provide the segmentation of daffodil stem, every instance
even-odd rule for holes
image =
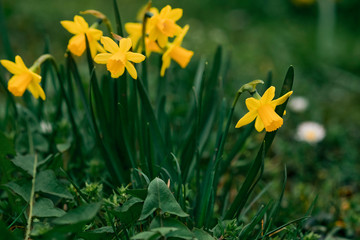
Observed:
[[[30,196],[29,205],[29,212],[27,224],[26,231],[25,240],[28,240],[30,236],[31,228],[32,217],[34,200],[35,188],[36,170],[38,158],[37,160],[37,154],[35,154],[34,158],[33,175],[31,192]]]

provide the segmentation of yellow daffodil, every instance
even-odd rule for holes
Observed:
[[[92,57],[94,57],[97,51],[104,52],[101,46],[98,42],[103,34],[101,30],[90,27],[83,17],[77,15],[74,17],[74,21],[61,21],[61,24],[66,30],[75,35],[70,39],[68,44],[68,48],[70,52],[77,56],[81,56],[84,52],[86,48],[85,34],[87,36]]]
[[[256,118],[255,124],[255,128],[259,133],[265,128],[266,132],[271,132],[276,130],[282,126],[283,120],[275,111],[276,106],[283,104],[289,97],[293,92],[292,90],[281,97],[273,101],[275,94],[275,87],[271,86],[264,94],[260,99],[256,99],[253,97],[246,99],[246,105],[249,111],[249,112],[240,119],[236,125],[236,128],[239,128],[250,123]]]
[[[181,32],[181,27],[174,23],[181,18],[183,13],[183,10],[179,8],[173,9],[168,5],[162,9],[159,14],[155,15],[149,19],[149,37],[150,41],[157,41],[161,48],[165,47],[168,41],[168,37],[173,37]]]
[[[129,73],[133,79],[137,79],[137,73],[135,67],[130,62],[139,63],[145,60],[145,56],[139,53],[136,53],[129,51],[132,46],[132,42],[130,38],[122,38],[119,42],[118,46],[111,38],[107,37],[101,37],[101,42],[108,53],[100,53],[95,56],[94,61],[99,64],[106,64],[108,72],[109,70],[112,78],[117,78],[123,74],[126,68]]]
[[[195,52],[186,49],[180,46],[182,43],[183,39],[187,32],[189,28],[189,25],[186,25],[184,28],[174,41],[173,43],[168,43],[168,47],[164,54],[163,53],[162,59],[161,76],[164,76],[165,72],[166,69],[170,66],[171,60],[172,59],[178,63],[182,68],[185,68],[188,64],[190,60],[194,53]]]
[[[141,23],[131,23],[131,22],[125,24],[125,29],[128,34],[129,34],[129,38],[132,40],[133,48],[137,52],[142,52],[142,43],[140,42],[142,38],[142,32],[143,24]],[[151,52],[154,52],[161,53],[161,50],[155,41],[150,41],[148,37],[145,38],[146,52],[146,56],[150,57]]]
[[[8,81],[8,90],[15,96],[22,96],[26,89],[30,91],[35,98],[41,97],[44,101],[46,98],[45,94],[40,84],[41,80],[41,76],[37,74],[32,70],[27,68],[20,56],[15,56],[15,63],[7,60],[0,60],[1,64],[10,72],[15,75]]]

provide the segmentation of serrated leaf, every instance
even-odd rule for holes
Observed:
[[[67,213],[63,210],[55,207],[53,202],[49,199],[45,198],[41,198],[36,201],[33,208],[33,216],[40,217],[60,217],[66,214]]]
[[[71,210],[67,213],[61,217],[58,218],[54,220],[53,221],[54,224],[63,225],[86,223],[90,221],[95,217],[101,206],[101,202],[97,203],[95,203],[84,205],[83,205],[75,209]]]
[[[48,193],[49,194],[63,198],[72,199],[73,199],[73,197],[66,187],[57,180],[55,174],[52,170],[46,170],[39,173],[36,178],[35,187],[35,191],[38,192]]]
[[[164,181],[159,178],[156,178],[150,182],[148,189],[148,194],[145,200],[143,208],[141,215],[140,220],[142,220],[146,218],[159,208],[161,211],[176,215],[180,217],[185,217],[190,216],[183,211],[168,187],[167,186]]]

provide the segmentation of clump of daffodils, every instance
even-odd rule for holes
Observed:
[[[172,60],[176,61],[183,69],[187,66],[191,59],[194,53],[191,51],[181,47],[182,41],[189,29],[189,24],[182,28],[176,23],[182,16],[183,10],[179,8],[173,9],[168,5],[159,11],[158,9],[148,6],[141,10],[139,16],[144,16],[141,23],[134,23],[130,22],[125,24],[125,29],[133,43],[134,51],[141,52],[145,49],[146,55],[148,56],[153,52],[162,54],[162,65],[160,75],[164,76],[167,68],[169,68]],[[172,42],[168,40],[174,38]]]
[[[326,132],[324,127],[320,124],[316,122],[308,121],[300,124],[297,129],[296,134],[296,138],[298,141],[302,141],[307,142],[311,144],[315,144],[321,141],[325,138]]]

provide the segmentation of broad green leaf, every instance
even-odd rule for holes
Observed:
[[[35,203],[33,209],[33,216],[38,217],[60,217],[62,216],[67,213],[63,210],[55,207],[53,202],[49,199],[45,198],[39,198]]]
[[[75,209],[70,210],[70,211],[61,217],[58,218],[54,220],[53,221],[54,224],[62,225],[66,225],[90,222],[96,215],[100,209],[101,205],[101,202],[97,203],[95,203],[83,205]]]
[[[126,225],[129,224],[129,225],[135,223],[139,218],[141,214],[143,202],[143,200],[135,197],[133,197],[129,199],[129,200],[125,202],[123,206],[116,208],[112,213],[119,219],[121,223]]]
[[[190,216],[183,211],[168,187],[167,186],[164,181],[159,178],[155,178],[149,185],[148,190],[148,194],[145,200],[143,208],[140,219],[141,220],[145,219],[155,211],[159,209],[161,211],[176,215],[180,217],[185,217]]]
[[[18,155],[13,159],[11,160],[16,166],[22,169],[26,172],[31,176],[33,176],[34,162],[35,156],[33,155]]]
[[[11,182],[4,184],[4,186],[10,189],[14,192],[20,196],[27,202],[29,202],[31,189],[31,182],[29,181],[24,181],[20,182]]]
[[[146,231],[144,232],[139,233],[132,237],[130,238],[133,239],[138,239],[149,240],[153,240],[157,239],[162,236],[161,235],[159,232]]]
[[[204,230],[195,228],[193,231],[194,235],[195,235],[196,239],[201,240],[214,240],[215,238],[210,235],[210,234],[205,231]]]
[[[38,174],[36,178],[35,187],[35,191],[38,192],[48,193],[49,194],[63,198],[72,199],[73,199],[73,197],[66,187],[57,180],[55,174],[52,170],[46,170],[39,173]]]
[[[78,236],[87,240],[91,240],[108,239],[112,239],[111,237],[113,236],[114,232],[112,227],[108,226],[104,227],[103,227],[95,229],[90,231],[84,232],[79,233]]]
[[[178,229],[174,231],[167,234],[166,237],[171,237],[183,239],[194,239],[195,235],[191,232],[187,226],[178,220],[173,218],[163,218],[160,216],[156,216],[158,217],[154,218],[150,225],[150,229],[154,229],[164,227],[170,227]]]

